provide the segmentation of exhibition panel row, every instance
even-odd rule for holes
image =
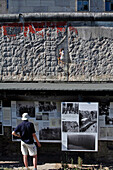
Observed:
[[[98,140],[113,140],[113,102],[106,103],[90,102],[64,102],[42,101],[11,101],[11,107],[2,107],[2,101],[0,101],[0,135],[3,135],[3,126],[11,126],[13,131],[17,125],[22,122],[21,117],[24,112],[28,112],[29,116],[29,121],[33,122],[36,130],[36,134],[40,142],[57,142],[62,143],[62,150],[67,151],[98,151]],[[12,141],[21,141],[16,137],[12,136]],[[89,141],[88,143],[87,145],[87,141]]]

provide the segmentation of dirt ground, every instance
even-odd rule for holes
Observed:
[[[40,170],[59,170],[63,169],[61,170],[65,169],[67,170],[77,168],[77,169],[86,170],[86,169],[89,170],[113,170],[113,166],[111,165],[108,166],[104,165],[105,166],[96,164],[94,165],[87,165],[83,164],[82,167],[78,167],[78,165],[74,164],[73,165],[71,164],[65,165],[64,163],[63,165],[60,163],[43,163],[45,164],[37,165],[37,169]],[[20,166],[20,165],[19,161],[0,161],[0,170],[9,170],[7,169],[12,170],[12,169],[15,170],[25,170],[24,166]],[[33,166],[29,166],[29,170],[33,170]],[[63,166],[65,167],[69,167],[67,168],[63,168]]]

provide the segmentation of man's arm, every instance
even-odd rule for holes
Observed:
[[[20,138],[22,137],[14,131],[13,130],[12,135],[19,137]]]
[[[41,144],[39,142],[35,133],[31,134],[33,135],[33,137],[37,143],[38,147],[41,147]]]

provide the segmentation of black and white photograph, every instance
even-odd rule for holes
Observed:
[[[17,117],[22,117],[22,114],[26,112],[28,113],[30,117],[35,117],[35,106],[34,102],[30,101],[17,101],[16,104],[16,113]]]
[[[109,115],[110,103],[108,102],[103,103],[105,102],[101,103],[99,103],[99,116],[105,115]]]
[[[67,150],[82,151],[88,151],[92,150],[90,151],[94,151],[96,150],[95,135],[89,134],[91,135],[86,134],[82,135],[84,134],[68,134],[67,137]]]
[[[62,131],[65,132],[78,132],[79,130],[78,123],[75,121],[63,121],[62,124]]]
[[[93,133],[97,132],[97,111],[79,111],[79,122],[80,132],[95,132]]]
[[[98,126],[98,122],[96,121],[98,121],[97,117],[98,119],[97,113],[98,115],[98,104],[96,103],[80,103],[79,106],[79,124],[80,132],[93,133],[97,133]]]
[[[49,120],[49,113],[42,113],[42,120]]]
[[[35,113],[36,120],[42,120],[42,113]]]
[[[85,102],[81,102],[77,103],[78,102],[73,103],[63,102],[61,105],[61,121],[62,139],[62,150],[69,151],[67,150],[72,151],[76,150],[79,151],[97,151],[98,135],[98,103]],[[68,113],[65,114],[64,112],[65,108],[70,107],[68,108],[73,108],[73,106],[76,106],[78,113],[76,114],[71,114],[71,115]]]
[[[78,103],[69,103],[66,102],[62,103],[62,114],[78,114]]]
[[[113,102],[110,102],[110,107],[107,115],[105,115],[105,125],[112,126],[113,126]]]
[[[106,140],[110,141],[108,140],[113,140],[113,132],[112,134],[113,130],[113,102],[108,102],[106,103],[100,103],[99,106],[99,112],[100,110],[99,117],[99,140]]]
[[[56,103],[54,102],[39,102],[39,112],[56,112],[57,110]]]
[[[53,140],[57,140],[55,141],[60,140],[61,140],[61,128],[60,127],[58,128],[46,127],[48,128],[42,128],[39,132],[39,140],[43,140],[47,141],[48,139],[48,141]]]

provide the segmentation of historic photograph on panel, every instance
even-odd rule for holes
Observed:
[[[70,103],[65,102],[63,103],[62,104],[62,114],[78,114],[78,103],[73,102],[73,103],[68,102]]]
[[[78,123],[75,121],[63,121],[62,124],[62,131],[65,132],[78,132],[79,130]]]
[[[49,113],[42,113],[42,120],[49,120]]]
[[[57,112],[57,110],[56,103],[54,102],[39,102],[39,112]]]
[[[28,113],[30,117],[35,117],[35,107],[34,102],[30,101],[17,101],[16,104],[16,113],[17,117],[22,117],[22,114],[26,112]]]
[[[59,127],[54,128],[50,127],[46,127],[48,128],[42,128],[39,132],[39,139],[42,140],[47,140],[45,141],[49,140],[47,141],[52,140],[61,140],[61,128]]]
[[[65,151],[88,151],[97,151],[98,149],[98,103],[82,102],[79,103],[75,102],[72,103],[64,102],[61,105],[61,122],[62,140],[62,150]],[[74,109],[74,113],[72,113],[73,107]],[[65,112],[66,109],[66,114]]]
[[[71,150],[78,151],[88,151],[86,150],[91,151],[89,150],[94,151],[95,151],[95,135],[93,134],[94,135],[90,134],[91,135],[85,134],[68,134],[67,137],[67,149],[71,151]]]
[[[97,131],[97,127],[98,129],[97,124],[97,114],[98,110],[97,109],[96,104],[80,103],[79,108],[79,124],[80,132],[96,133]]]
[[[99,103],[99,116],[108,115],[109,115],[110,103],[109,102],[105,103],[107,102],[103,103],[105,102],[101,103]]]
[[[110,102],[110,108],[108,113],[105,117],[105,125],[112,126],[113,126],[113,102]]]
[[[35,113],[36,120],[42,120],[42,113]]]
[[[50,122],[48,121],[42,121],[41,123],[40,121],[39,128],[39,139],[41,142],[48,141],[48,142],[52,141],[53,142],[62,140],[61,139],[61,127],[52,127],[50,126]]]

